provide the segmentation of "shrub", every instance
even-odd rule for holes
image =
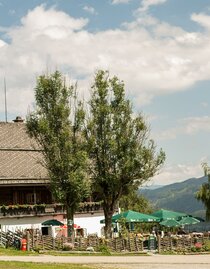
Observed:
[[[97,251],[101,252],[102,253],[107,255],[111,255],[109,248],[104,244],[102,244],[97,247]]]

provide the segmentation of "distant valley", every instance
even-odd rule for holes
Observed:
[[[168,185],[153,189],[148,188],[140,189],[139,193],[144,195],[152,204],[156,209],[162,208],[177,211],[188,213],[196,216],[204,218],[205,216],[205,210],[203,204],[195,198],[195,194],[198,190],[202,184],[208,181],[207,177],[202,177],[200,178],[192,178],[182,182]]]

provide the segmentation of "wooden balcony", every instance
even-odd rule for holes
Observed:
[[[60,214],[64,214],[64,206],[60,204],[41,204],[29,205],[26,204],[22,205],[14,205],[0,206],[0,218],[11,217],[17,217],[36,216],[49,215]]]
[[[66,214],[66,212],[65,208],[63,204],[55,203],[53,204],[37,204],[33,205],[29,204],[19,205],[1,205],[0,208],[0,220],[1,218],[10,217],[8,218],[15,217],[21,217],[40,216],[49,215]],[[80,203],[80,206],[76,213],[77,214],[93,214],[95,213],[102,212],[102,207],[100,202],[87,202],[83,203]]]
[[[80,203],[79,209],[76,212],[76,214],[90,214],[99,213],[103,212],[102,202],[83,202],[85,203]]]

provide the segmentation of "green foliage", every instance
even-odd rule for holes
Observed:
[[[205,163],[204,162],[203,166],[205,177],[207,174],[208,178],[208,182],[202,185],[199,190],[196,194],[196,198],[201,201],[204,205],[206,209],[206,220],[210,220],[210,167]]]
[[[120,236],[123,238],[128,238],[129,232],[129,230],[127,226],[126,220],[125,218],[121,218],[118,222],[119,222],[120,232]]]
[[[210,240],[205,240],[204,245],[204,247],[206,251],[210,251]]]
[[[121,197],[120,202],[119,204],[121,209],[124,211],[131,210],[143,213],[147,213],[148,214],[153,212],[154,211],[152,206],[150,203],[143,195],[139,195],[137,191],[135,190],[131,191],[130,191],[128,195],[125,195]]]
[[[202,201],[206,208],[206,219],[209,220],[210,218],[210,187],[209,183],[205,183],[207,184],[203,184],[200,188],[198,192],[196,193],[196,197],[197,199]]]
[[[97,247],[97,251],[102,253],[103,254],[108,256],[111,255],[110,249],[109,249],[107,245],[103,244],[101,244]]]
[[[124,83],[116,77],[110,78],[108,72],[104,71],[100,71],[96,74],[94,83],[92,87],[92,95],[90,103],[90,117],[88,121],[86,133],[90,157],[93,159],[91,168],[94,190],[99,193],[103,200],[103,204],[105,217],[105,229],[106,237],[111,231],[111,218],[117,203],[122,195],[128,194],[132,186],[136,188],[155,174],[164,161],[165,155],[161,149],[157,155],[155,145],[153,140],[148,139],[149,134],[149,130],[143,116],[140,114],[137,116],[133,116],[131,104],[125,97]]]
[[[86,169],[87,165],[87,155],[84,149],[84,140],[82,134],[82,125],[85,116],[82,103],[77,101],[76,94],[76,88],[73,86],[67,88],[65,81],[60,72],[57,71],[50,75],[45,75],[38,77],[35,90],[36,110],[27,117],[27,129],[30,136],[34,138],[43,151],[44,157],[44,161],[43,165],[47,168],[51,184],[51,189],[54,196],[58,201],[65,204],[67,208],[67,214],[69,214],[69,218],[73,219],[73,214],[84,197],[84,196],[88,194],[89,182],[87,179],[87,173]]]

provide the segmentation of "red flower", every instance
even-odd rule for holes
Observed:
[[[195,247],[198,249],[202,248],[202,243],[198,242],[196,244],[195,242]]]

